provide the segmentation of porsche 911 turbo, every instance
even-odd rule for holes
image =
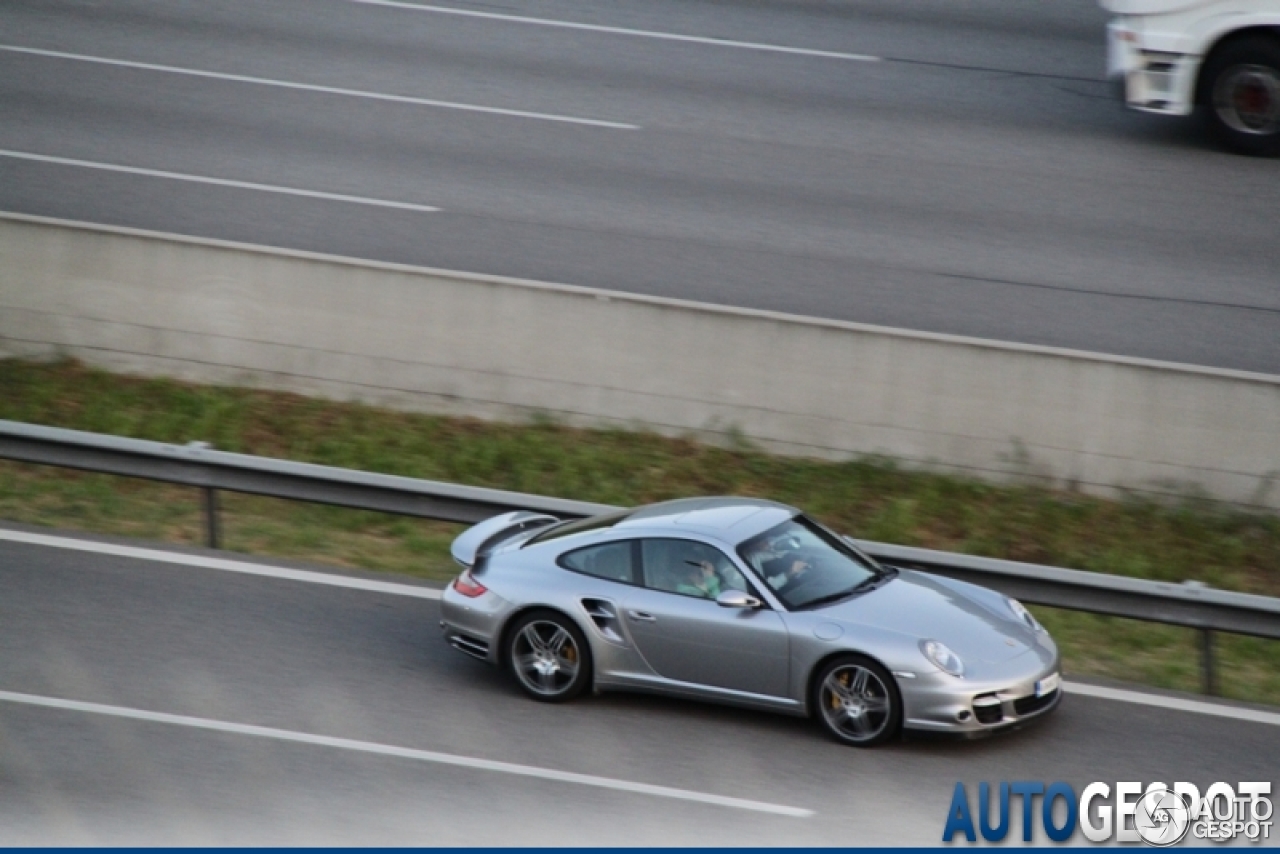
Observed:
[[[519,688],[535,700],[560,703],[588,691],[644,691],[816,718],[835,740],[854,746],[880,745],[907,730],[977,735],[1022,724],[1052,711],[1061,700],[1059,653],[1048,633],[1019,602],[987,588],[914,570],[883,566],[842,537],[790,506],[759,499],[717,497],[674,500],[574,521],[522,510],[497,516],[469,528],[452,543],[452,556],[465,568],[441,595],[444,639],[457,650],[509,670]]]

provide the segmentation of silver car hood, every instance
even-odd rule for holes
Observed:
[[[902,570],[894,579],[863,595],[809,612],[813,617],[855,625],[869,626],[919,639],[938,639],[966,661],[1002,662],[1025,653],[1036,644],[1035,634],[1010,614],[1001,594],[973,585],[915,571]]]

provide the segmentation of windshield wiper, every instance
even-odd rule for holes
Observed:
[[[820,605],[827,604],[850,597],[859,592],[862,582],[853,587],[843,591],[819,597],[804,603],[798,607],[806,609]]]
[[[806,609],[824,604],[829,604],[874,589],[895,576],[895,572],[882,572],[870,576],[846,590],[840,592],[818,597],[799,606]]]
[[[894,574],[889,572],[880,572],[869,577],[858,583],[854,588],[854,592],[861,592],[873,589],[879,586],[894,576]]]

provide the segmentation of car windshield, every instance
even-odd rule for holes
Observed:
[[[740,556],[769,586],[789,610],[815,606],[839,600],[872,586],[889,576],[888,572],[857,552],[835,535],[805,517],[795,517],[740,544],[737,549]]]

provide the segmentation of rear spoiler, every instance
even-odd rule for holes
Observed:
[[[472,567],[478,559],[486,556],[496,545],[526,530],[562,521],[558,518],[550,515],[528,511],[515,511],[496,516],[479,523],[466,530],[454,540],[451,546],[451,554],[455,561],[465,567]]]

